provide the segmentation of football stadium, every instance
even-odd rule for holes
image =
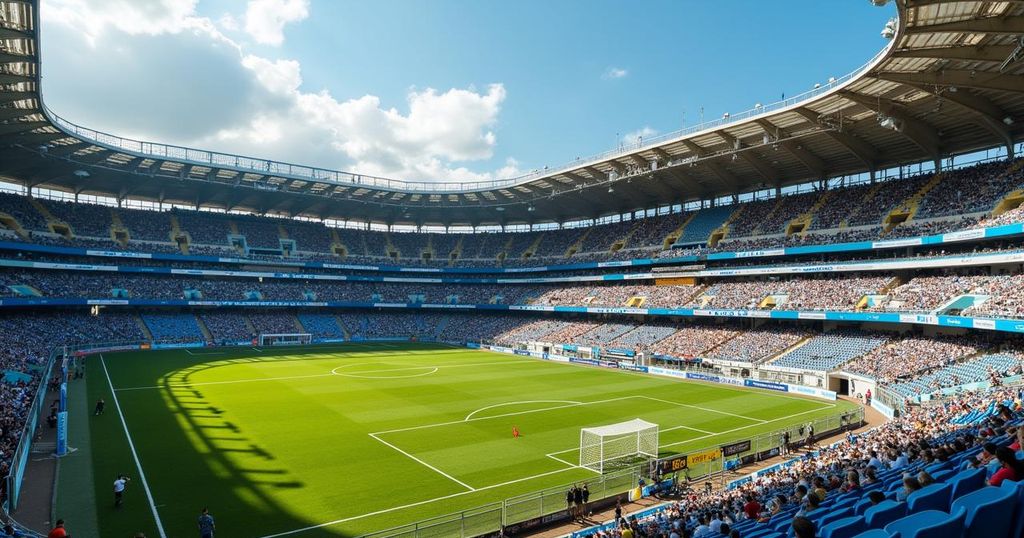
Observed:
[[[738,112],[707,116],[671,132],[643,131],[590,158],[563,154],[565,164],[474,176],[445,164],[394,176],[355,158],[349,170],[289,161],[162,142],[133,134],[188,129],[194,115],[215,114],[199,99],[163,103],[166,122],[114,132],[67,119],[42,95],[44,35],[66,48],[68,28],[80,28],[93,45],[150,55],[159,70],[173,49],[143,45],[156,36],[211,39],[262,72],[277,101],[295,98],[348,127],[348,105],[288,85],[289,62],[264,60],[242,34],[269,48],[282,45],[282,29],[320,9],[364,10],[372,3],[251,0],[245,16],[199,17],[196,2],[0,0],[0,333],[0,472],[0,537],[296,537],[903,538],[1024,536],[1024,53],[1024,2],[1017,0],[857,0],[883,19],[860,66],[799,93]],[[453,96],[483,106],[502,102],[505,89],[495,84],[484,90],[410,90],[413,112],[381,111],[408,131],[417,111]],[[47,94],[86,107],[122,82],[116,78],[57,88],[47,70]],[[369,130],[323,143],[337,151],[394,157]],[[446,145],[453,136],[432,111],[427,145]],[[273,156],[287,144],[266,127],[258,144]],[[136,16],[165,8],[180,18],[161,26]],[[455,119],[492,128],[494,121],[457,107]],[[633,74],[614,65],[598,77],[609,86]],[[209,143],[220,149],[245,135],[226,128]],[[400,136],[396,163],[421,149]],[[223,81],[194,91],[236,91],[226,70]],[[493,147],[494,133],[480,131],[473,142]],[[743,85],[772,94],[752,76]],[[47,47],[47,61],[69,62]]]

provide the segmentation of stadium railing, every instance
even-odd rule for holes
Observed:
[[[39,380],[33,400],[30,407],[26,422],[14,452],[9,471],[5,478],[7,494],[2,506],[5,518],[14,527],[26,538],[42,538],[42,535],[19,524],[10,514],[17,507],[20,496],[21,485],[28,462],[33,439],[38,428],[47,398],[46,390],[53,371],[53,366],[62,350],[54,348],[50,353]]]

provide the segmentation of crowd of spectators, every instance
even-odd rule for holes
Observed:
[[[235,232],[245,236],[249,247],[278,249],[282,238],[295,240],[295,250],[286,255],[306,259],[338,260],[331,247],[343,244],[347,262],[388,263],[415,266],[516,266],[718,252],[725,250],[756,250],[813,244],[906,237],[914,235],[942,233],[974,226],[1005,194],[1024,185],[1024,167],[1018,168],[1018,162],[997,161],[945,172],[921,200],[916,218],[882,234],[882,218],[932,181],[933,174],[844,187],[834,192],[813,191],[700,210],[691,218],[690,212],[661,215],[587,227],[513,233],[472,233],[466,234],[398,233],[349,228],[328,228],[322,224],[269,217],[259,217],[177,209],[162,212],[40,200],[51,214],[70,225],[75,238],[52,237],[45,218],[25,197],[7,193],[0,195],[0,212],[12,215],[38,242],[154,252],[180,252],[169,236],[173,216],[190,239],[188,253],[242,254],[232,248],[228,236]],[[785,225],[816,206],[809,232],[786,235]],[[117,214],[133,240],[127,246],[110,240],[112,212]],[[712,247],[707,246],[710,233],[732,216],[727,239]],[[1012,210],[996,218],[982,220],[984,226],[1023,221],[1020,210]],[[663,251],[667,236],[686,222],[679,244],[695,246]],[[570,246],[579,243],[579,250],[569,258],[564,258]],[[612,252],[612,244],[625,239],[625,248]]]
[[[769,358],[796,344],[801,340],[811,335],[804,329],[784,327],[764,327],[740,332],[737,336],[723,343],[708,354],[708,358],[751,363],[756,363]]]
[[[984,469],[985,487],[997,487],[1005,476],[1018,480],[1024,477],[1014,475],[1022,465],[1017,462],[1020,436],[1017,430],[1022,418],[1021,395],[1017,389],[996,388],[977,393],[963,394],[932,407],[914,407],[888,423],[858,435],[851,435],[845,440],[806,454],[791,464],[759,476],[734,488],[721,491],[694,488],[684,491],[680,498],[648,517],[638,518],[625,514],[611,530],[590,531],[598,538],[636,538],[745,536],[767,530],[794,533],[797,538],[821,536],[818,521],[832,512],[830,505],[848,499],[873,505],[886,500],[888,491],[896,491],[894,504],[906,502],[906,496],[929,482],[940,481],[956,472],[958,466]],[[978,420],[964,421],[968,416],[982,417]],[[1010,518],[1006,513],[993,517]],[[938,474],[948,468],[953,473]],[[1009,466],[1010,471],[996,472]]]
[[[959,336],[934,336],[906,335],[892,340],[887,343],[848,363],[844,369],[852,372],[869,376],[883,383],[892,383],[898,380],[905,380],[954,363],[963,358],[977,354],[993,345],[993,336],[978,334]]]

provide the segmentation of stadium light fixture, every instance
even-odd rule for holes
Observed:
[[[1010,116],[1005,116],[1002,120],[1005,125],[1010,126],[1014,124],[1015,123],[1014,119]]]
[[[887,22],[883,28],[881,32],[881,36],[886,39],[892,39],[895,37],[897,28],[897,23],[895,18],[890,18]]]
[[[610,187],[609,185],[607,193],[613,193],[614,191],[614,189],[611,185]]]
[[[870,0],[872,4],[873,5],[877,7],[883,7],[887,5],[889,1],[890,0]]]
[[[535,211],[535,207],[533,205],[529,205],[527,209],[528,212],[532,212]]]
[[[879,114],[877,118],[879,125],[884,128],[889,129],[896,131],[902,131],[903,125],[900,121],[890,116],[883,114]]]
[[[77,178],[83,179],[86,178],[90,177],[90,173],[86,170],[78,169],[73,172],[73,175]]]

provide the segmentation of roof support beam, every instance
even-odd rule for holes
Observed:
[[[6,52],[0,52],[0,63],[16,63],[27,62],[34,63],[36,60],[35,56],[31,55],[15,54],[10,53]]]
[[[975,33],[998,34],[1017,34],[1024,33],[1024,18],[1018,17],[988,17],[979,19],[970,19],[959,21],[918,26],[907,26],[904,31],[906,35],[914,35],[932,33]]]
[[[903,107],[888,99],[875,98],[847,91],[838,94],[844,98],[880,113],[890,116],[903,124],[902,128],[898,131],[924,151],[928,156],[937,162],[941,157],[941,143],[934,127],[914,117]]]
[[[35,121],[33,122],[19,122],[5,123],[7,124],[0,123],[0,135],[15,134],[29,131],[50,125],[48,121]]]
[[[1013,154],[1014,139],[1009,128],[1002,120],[1008,115],[996,105],[987,99],[968,90],[951,91],[947,88],[922,84],[913,84],[903,83],[903,84],[934,95],[941,100],[947,100],[957,105],[961,108],[971,113],[978,120],[978,124],[990,131],[1008,148],[1009,155]]]
[[[1000,45],[965,47],[961,46],[953,47],[944,47],[897,50],[892,53],[892,57],[899,58],[915,58],[944,59],[970,61],[1002,62],[1015,50],[1016,46]]]
[[[0,39],[30,39],[33,37],[32,33],[27,31],[11,28],[4,27],[0,27]]]
[[[875,164],[879,157],[879,152],[874,146],[858,137],[842,131],[831,129],[824,129],[822,132],[844,147],[853,155],[871,170],[875,170]],[[819,116],[818,114],[806,108],[801,107],[793,110],[802,116],[808,121],[816,125],[820,125]]]
[[[740,184],[739,180],[721,164],[712,160],[708,160],[701,163],[714,173],[719,179],[724,187],[731,189]],[[685,146],[695,155],[700,159],[704,159],[709,157],[707,150],[691,140],[687,139],[682,141]]]
[[[89,146],[89,144],[83,141],[79,141],[75,143],[53,147],[47,149],[47,153],[52,156],[61,157],[68,155],[85,148]]]
[[[762,178],[769,182],[774,183],[778,181],[780,174],[750,150],[745,151],[737,151],[737,154],[758,171]],[[742,150],[751,146],[746,146],[739,140],[723,131],[717,131],[715,134],[722,138],[728,146],[737,150]]]
[[[948,87],[969,88],[981,90],[994,90],[1018,93],[1024,92],[1024,77],[1008,74],[978,73],[962,70],[944,70],[939,72],[907,73],[881,72],[873,75],[877,78],[884,80],[912,85],[919,84]]]
[[[820,178],[825,175],[826,165],[823,160],[796,142],[788,139],[792,136],[787,130],[778,127],[773,124],[767,119],[761,118],[754,121],[770,136],[780,140],[776,143],[797,159],[811,172]]]
[[[40,111],[34,109],[14,108],[0,108],[0,121],[4,121],[17,119],[37,113]]]
[[[101,150],[87,155],[79,156],[74,158],[75,161],[84,164],[96,164],[108,158],[108,157],[114,153],[107,150]]]
[[[0,103],[7,103],[37,98],[38,96],[35,92],[17,91],[8,92],[0,91]]]
[[[650,166],[650,161],[637,154],[631,154],[627,157],[638,166],[646,168]]]
[[[603,181],[607,179],[607,175],[599,170],[590,166],[588,166],[583,169],[590,174],[593,181]]]
[[[672,156],[661,148],[651,148],[652,153],[654,153],[658,160],[662,162],[667,164],[668,162],[672,160]]]
[[[20,83],[29,82],[34,79],[30,76],[18,74],[14,74],[0,73],[0,84],[16,84]]]

